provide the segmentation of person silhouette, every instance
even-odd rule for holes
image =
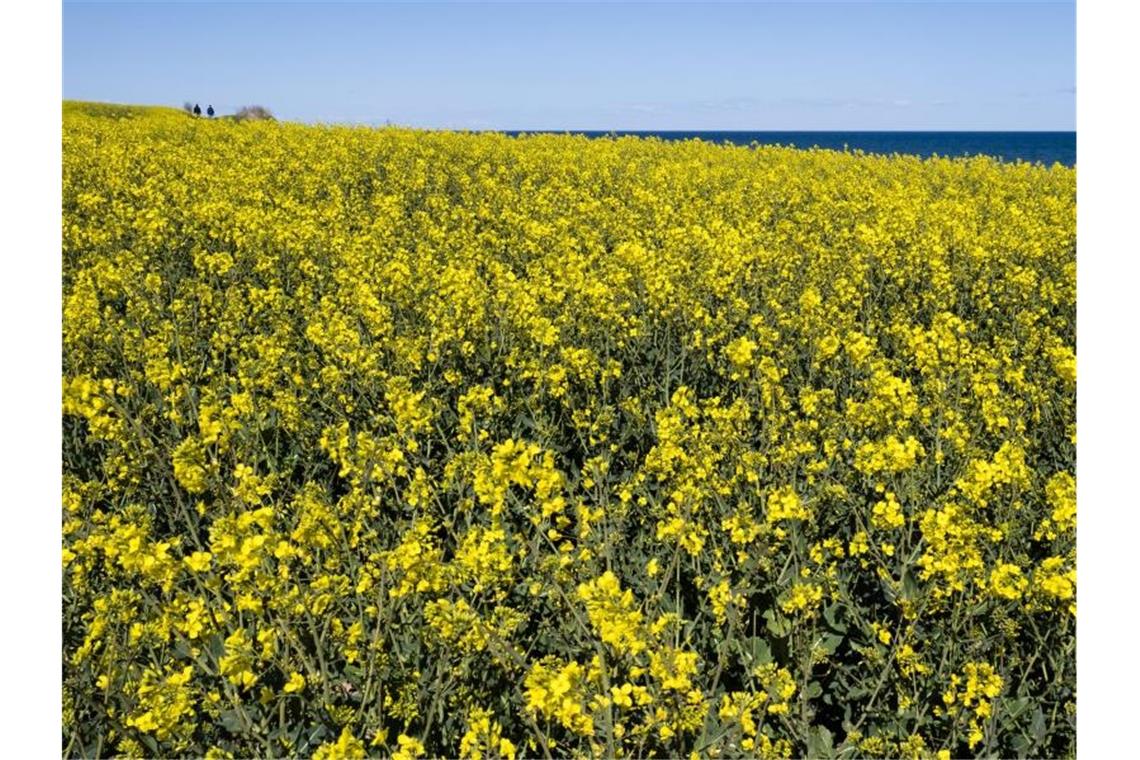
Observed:
[[[199,105],[195,104],[193,111],[194,115],[196,116],[200,116],[201,114],[201,110]]]
[[[215,113],[215,112],[212,105],[209,105],[207,109],[207,114],[209,117],[213,117]]]

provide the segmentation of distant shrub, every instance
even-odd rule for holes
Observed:
[[[253,106],[243,106],[235,113],[233,118],[238,121],[253,120],[275,120],[271,112],[265,107],[255,105]]]

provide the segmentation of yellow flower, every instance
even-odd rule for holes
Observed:
[[[313,755],[313,760],[359,760],[368,756],[362,741],[354,737],[350,729],[346,726],[342,730],[340,735],[336,742],[322,744]]]
[[[1013,600],[1020,598],[1028,584],[1028,580],[1023,577],[1021,568],[1016,565],[1008,563],[1001,563],[991,572],[990,581],[992,591],[995,595],[1006,599]]]
[[[807,520],[811,518],[811,514],[803,504],[799,496],[791,486],[784,486],[774,491],[768,498],[768,505],[767,522],[772,523],[782,520]]]
[[[646,649],[647,642],[641,629],[643,616],[634,601],[631,590],[622,590],[618,578],[608,570],[596,580],[578,585],[577,596],[584,603],[588,618],[597,631],[603,641],[613,646],[616,651],[632,654],[638,654]]]
[[[196,551],[184,558],[184,562],[188,568],[194,572],[199,573],[207,571],[210,567],[212,556],[209,552]]]
[[[413,760],[426,754],[426,751],[422,743],[417,739],[400,733],[397,738],[398,749],[392,754],[392,760]]]
[[[882,530],[887,530],[902,527],[905,523],[903,512],[894,492],[888,491],[884,499],[876,503],[873,508],[871,521],[873,526]]]
[[[284,686],[282,690],[286,693],[294,693],[302,691],[305,687],[307,681],[301,673],[293,672]]]
[[[785,595],[780,604],[782,610],[786,613],[802,613],[808,615],[813,614],[821,604],[823,597],[823,589],[820,585],[811,583],[798,583],[793,585]]]
[[[892,636],[890,630],[884,625],[877,623],[872,623],[872,628],[875,633],[877,638],[882,644],[887,645],[891,644]]]

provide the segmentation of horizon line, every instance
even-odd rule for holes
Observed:
[[[408,124],[382,118],[338,120],[325,120],[320,118],[300,119],[274,117],[279,122],[313,126],[345,126],[394,127],[414,130],[431,131],[521,133],[592,133],[605,134],[614,133],[647,134],[714,133],[733,134],[762,133],[850,133],[855,134],[896,133],[965,134],[971,133],[1010,134],[1040,133],[1045,134],[1077,134],[1076,127],[1064,129],[1052,128],[1014,129],[974,127],[965,129],[947,128],[784,128],[697,128],[679,127],[657,128],[600,127],[489,127],[427,126]],[[62,98],[61,104],[71,103],[143,108],[168,108],[182,112],[182,107],[168,104],[127,103],[76,98]]]

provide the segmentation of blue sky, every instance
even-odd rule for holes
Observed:
[[[228,113],[245,104],[264,104],[281,118],[303,121],[404,124],[417,127],[493,129],[1066,130],[1075,129],[1075,10],[1072,2],[845,2],[753,3],[749,4],[549,3],[130,3],[64,2],[64,98],[178,106],[188,99]]]

